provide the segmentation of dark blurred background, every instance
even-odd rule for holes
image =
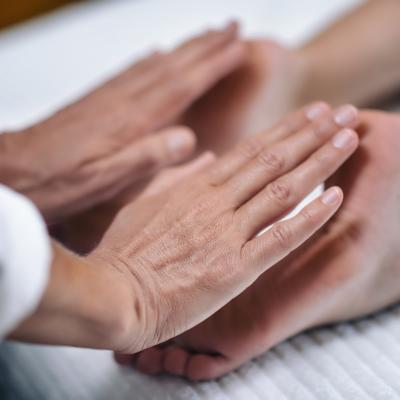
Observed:
[[[0,0],[0,29],[5,27],[25,20],[40,14],[54,9],[67,3],[80,1],[78,0]]]

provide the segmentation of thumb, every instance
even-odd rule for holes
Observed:
[[[135,142],[118,154],[117,164],[126,166],[128,170],[126,171],[131,181],[136,181],[153,175],[164,168],[182,162],[190,156],[194,151],[196,143],[196,137],[192,131],[187,127],[175,127],[167,128],[154,134],[149,135]]]

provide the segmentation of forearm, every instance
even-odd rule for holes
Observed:
[[[389,95],[400,87],[400,53],[397,48],[400,41],[400,2],[396,0],[371,0],[337,22],[299,50],[299,55],[304,61],[307,72],[305,83],[305,95],[304,102],[317,98],[335,104],[347,102],[363,105],[367,104]]]
[[[118,276],[118,272],[103,265],[97,265],[89,264],[85,258],[78,257],[57,244],[53,242],[53,260],[48,284],[40,303],[35,312],[24,320],[10,335],[10,339],[39,343],[77,346],[118,350],[118,341],[128,328],[133,338],[135,333],[131,325],[132,318],[125,318],[132,310],[130,306],[133,294]]]

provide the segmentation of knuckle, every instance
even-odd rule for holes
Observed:
[[[264,147],[259,138],[254,138],[254,137],[245,141],[239,145],[239,151],[243,154],[246,159],[250,159],[255,157],[262,151]]]
[[[271,233],[279,247],[283,250],[286,251],[290,250],[292,241],[292,232],[288,226],[287,224],[281,223],[276,223],[271,229]]]
[[[258,157],[258,160],[260,164],[269,169],[278,172],[284,169],[284,160],[282,156],[268,151],[264,151],[266,152],[261,152]]]
[[[305,207],[300,211],[300,215],[302,216],[305,221],[312,223],[314,220],[314,215],[310,210],[309,208]]]
[[[281,203],[286,203],[290,200],[291,194],[291,192],[288,185],[284,183],[277,181],[275,181],[270,184],[269,184],[267,190],[268,188],[269,197]]]
[[[326,166],[330,165],[332,160],[331,154],[326,151],[321,150],[321,151],[318,152],[314,154],[314,155],[312,158],[315,163],[316,163],[318,168],[322,167],[326,168]]]
[[[316,124],[310,127],[311,134],[313,135],[315,139],[320,140],[326,139],[327,135],[335,129],[335,125],[329,120],[324,120],[320,121]]]

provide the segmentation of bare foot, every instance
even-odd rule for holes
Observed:
[[[368,314],[400,299],[400,263],[400,116],[365,111],[362,117],[364,124],[363,146],[329,183],[341,186],[345,194],[345,204],[325,231],[320,232],[298,251],[259,278],[249,289],[203,323],[180,336],[163,348],[153,348],[136,355],[135,364],[141,370],[148,373],[165,372],[186,377],[192,380],[200,380],[218,377],[232,370],[283,340],[301,331],[315,326]]]
[[[264,40],[256,40],[246,43],[247,53],[246,61],[242,66],[220,82],[191,108],[184,118],[184,123],[192,127],[197,134],[201,148],[220,153],[228,149],[240,139],[247,135],[256,133],[267,128],[291,111],[304,103],[300,97],[303,81],[303,60],[299,53],[284,47],[275,42]]]

